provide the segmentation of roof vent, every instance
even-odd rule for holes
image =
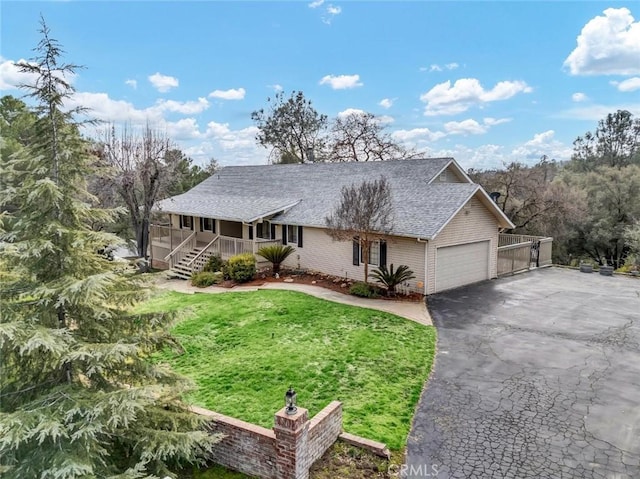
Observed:
[[[489,194],[491,198],[496,204],[501,194],[500,192],[499,192],[493,192]]]

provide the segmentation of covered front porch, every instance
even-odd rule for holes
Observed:
[[[150,257],[154,267],[172,270],[182,277],[190,277],[193,273],[201,271],[211,256],[217,255],[226,260],[235,255],[245,253],[255,254],[258,262],[264,262],[263,258],[256,254],[261,247],[282,243],[280,239],[262,238],[253,236],[253,225],[243,225],[241,222],[231,228],[220,228],[224,231],[241,236],[247,226],[249,238],[245,238],[220,234],[198,228],[190,229],[175,227],[170,224],[155,224],[150,227]]]

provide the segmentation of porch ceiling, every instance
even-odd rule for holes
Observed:
[[[257,196],[227,195],[218,195],[207,197],[186,193],[185,194],[163,200],[157,203],[153,210],[168,213],[206,217],[213,217],[218,219],[248,223],[271,215],[291,207],[298,203],[298,199],[290,198],[276,198]]]

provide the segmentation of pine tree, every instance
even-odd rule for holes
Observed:
[[[64,109],[74,89],[68,80],[77,67],[61,63],[62,50],[42,20],[41,37],[34,61],[20,67],[38,78],[28,89],[37,106],[33,137],[1,165],[0,220],[0,475],[4,478],[146,478],[172,476],[173,467],[201,459],[213,440],[203,429],[203,424],[180,399],[191,384],[162,365],[149,362],[150,356],[160,348],[175,346],[168,332],[170,318],[166,316],[133,314],[133,307],[148,295],[145,277],[127,271],[97,253],[102,247],[120,242],[114,235],[91,230],[91,223],[113,220],[119,212],[97,208],[85,185],[93,164],[90,147],[79,134],[78,111]]]

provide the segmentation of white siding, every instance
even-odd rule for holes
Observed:
[[[493,278],[497,276],[497,250],[499,229],[497,219],[479,200],[474,197],[465,206],[436,237],[428,244],[427,253],[427,294],[435,294],[436,258],[436,251],[438,247],[462,244],[486,240],[490,241],[489,277]]]
[[[304,269],[360,281],[364,280],[364,267],[361,263],[358,267],[353,265],[352,248],[352,241],[339,242],[332,240],[322,228],[303,227],[303,247],[297,249],[284,263],[286,267]],[[424,263],[425,244],[413,239],[398,237],[388,237],[387,242],[387,265],[394,264],[394,267],[404,264],[414,271],[415,279],[411,280],[409,288],[413,291],[424,293],[423,289],[417,286],[418,282],[423,282],[425,272]],[[277,236],[281,238],[281,230],[278,226]],[[369,265],[370,273],[376,267]]]

